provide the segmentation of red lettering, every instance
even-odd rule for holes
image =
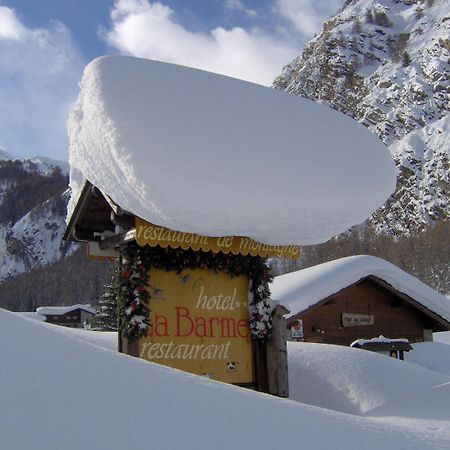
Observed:
[[[184,337],[188,336],[192,334],[194,330],[194,323],[190,316],[190,312],[189,308],[185,307],[175,307],[176,313],[176,332],[175,336],[180,337]],[[181,333],[181,329],[186,330],[186,326],[189,331],[188,331],[183,334]],[[183,322],[187,325],[182,328],[182,319],[184,319]]]
[[[237,332],[240,338],[248,338],[249,334],[249,326],[248,321],[244,319],[240,319],[237,324]],[[241,328],[243,328],[244,332],[242,335],[241,330],[240,332]]]
[[[166,316],[160,315],[155,315],[154,323],[153,328],[154,326],[154,330],[155,336],[160,336],[158,337],[165,336],[169,336],[168,329],[168,321]]]
[[[212,337],[208,333],[206,319],[203,317],[199,317],[195,316],[195,333],[197,337]]]
[[[221,317],[221,337],[238,337],[236,336],[235,325],[235,320],[232,318],[227,318],[223,317],[222,319]]]
[[[215,333],[214,332],[214,322],[218,323],[217,324],[218,327],[220,323],[220,321],[218,317],[211,317],[209,320],[209,324],[210,330],[209,337],[216,337]]]

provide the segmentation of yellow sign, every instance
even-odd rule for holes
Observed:
[[[216,380],[232,383],[253,383],[251,339],[248,321],[249,317],[248,306],[248,280],[246,276],[232,277],[224,272],[216,273],[212,270],[196,269],[187,269],[179,273],[152,268],[149,272],[149,284],[148,288],[151,298],[150,305],[152,325],[149,330],[148,336],[139,340],[139,356],[144,359],[189,372],[210,377]]]
[[[157,226],[136,217],[136,241],[141,246],[148,245],[152,247],[160,246],[164,248],[170,247],[174,249],[179,248],[186,250],[191,249],[195,251],[199,250],[217,252],[246,255],[266,257],[274,257],[290,259],[298,259],[300,256],[300,247],[295,245],[283,246],[275,246],[261,243],[246,237],[227,236],[221,237],[213,237],[203,236],[191,233],[180,232]]]

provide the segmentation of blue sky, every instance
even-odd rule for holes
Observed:
[[[300,54],[305,43],[320,31],[322,23],[341,7],[345,0],[162,0],[158,2],[147,0],[0,0],[0,138],[0,147],[15,157],[42,155],[64,160],[68,159],[68,142],[65,125],[70,106],[76,97],[84,66],[95,57],[106,54],[124,54],[181,64],[228,75],[269,86],[285,65]]]

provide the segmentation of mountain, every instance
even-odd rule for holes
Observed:
[[[409,235],[450,217],[450,174],[449,157],[450,141],[449,92],[450,10],[448,0],[348,0],[340,11],[325,23],[320,34],[307,44],[302,54],[283,69],[282,73],[274,82],[274,87],[320,102],[326,102],[333,108],[351,116],[369,128],[389,147],[398,169],[398,180],[396,192],[370,219],[376,231],[398,236]]]
[[[40,266],[48,264],[60,258],[74,249],[60,240],[63,232],[68,198],[68,163],[41,157],[31,158],[22,160],[9,157],[6,153],[2,152],[0,156],[0,281],[7,278]]]
[[[14,311],[35,310],[37,306],[52,305],[71,305],[81,300],[85,303],[95,304],[102,294],[105,286],[111,278],[112,264],[104,261],[88,261],[84,248],[61,240],[65,227],[65,219],[70,192],[68,188],[68,177],[69,167],[66,162],[53,160],[42,156],[18,160],[0,149],[0,306]]]

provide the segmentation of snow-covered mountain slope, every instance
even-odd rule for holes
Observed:
[[[450,217],[450,188],[449,143],[450,119],[448,112],[450,107],[449,60],[450,3],[446,0],[348,0],[340,12],[324,24],[322,32],[307,45],[301,55],[285,67],[274,83],[274,87],[318,101],[324,101],[360,121],[378,135],[390,149],[398,167],[398,184],[396,194],[371,218],[378,230],[399,235],[422,229],[425,225]]]
[[[54,170],[58,167],[63,175],[68,175],[70,170],[70,166],[66,161],[56,160],[47,157],[39,156],[27,158],[21,160],[24,167],[30,170],[35,170],[42,175],[47,176],[52,174]]]
[[[0,281],[6,278],[52,262],[72,251],[72,247],[61,241],[65,223],[66,208],[69,196],[67,189],[67,182],[68,164],[43,157],[38,157],[21,160],[9,158],[9,155],[1,153],[5,157],[0,162]]]
[[[438,420],[413,421],[415,411],[408,411],[409,416],[401,426],[387,418],[360,417],[319,408],[225,384],[117,353],[83,342],[68,329],[56,332],[56,327],[0,310],[0,327],[2,334],[0,345],[0,397],[2,404],[0,411],[0,430],[2,449],[61,449],[61,442],[65,450],[154,448],[159,450],[256,449],[262,450],[308,448],[346,450],[356,448],[363,450],[374,449],[420,450],[448,448],[450,440],[449,425]],[[362,377],[377,365],[369,363],[359,364],[355,358]],[[400,385],[399,375],[390,370],[390,375],[396,377],[392,384]],[[364,351],[355,351],[355,355],[365,355]],[[365,390],[373,391],[369,383]],[[414,400],[415,392],[408,396]],[[85,332],[88,337],[95,332]],[[27,432],[22,432],[25,423]]]
[[[70,195],[68,189],[63,195],[52,198],[34,208],[7,230],[4,236],[4,246],[0,250],[0,277],[5,278],[41,266],[46,265],[66,255],[71,247],[62,241],[62,236],[65,226],[65,209]]]

